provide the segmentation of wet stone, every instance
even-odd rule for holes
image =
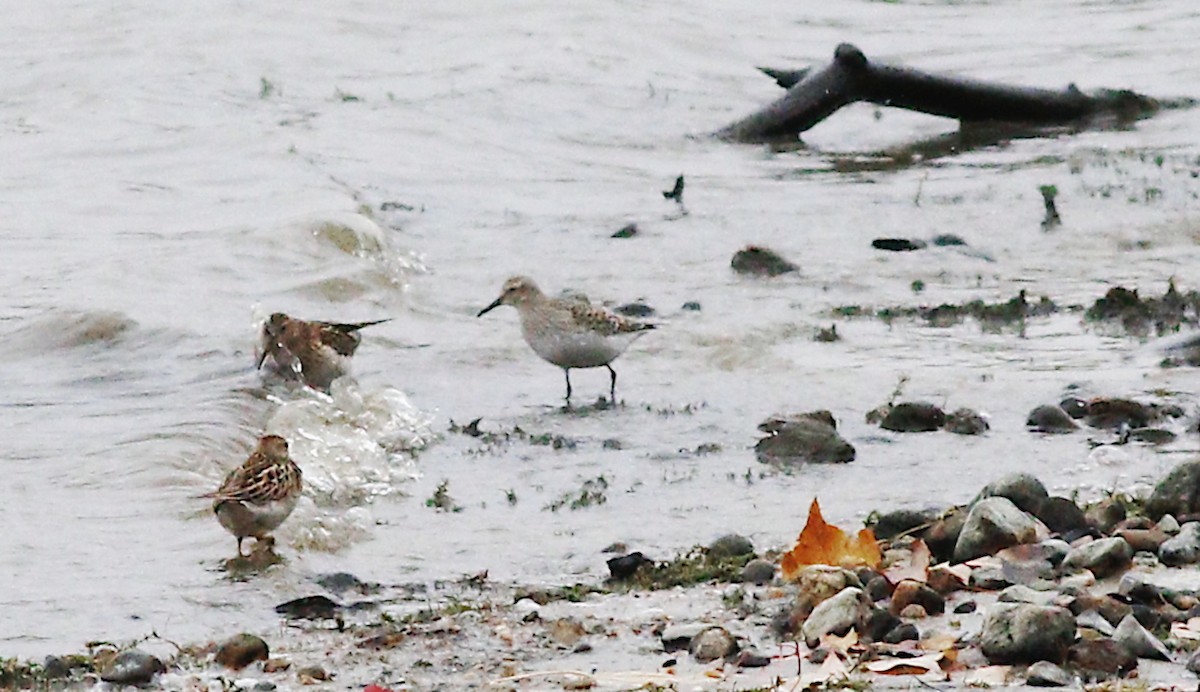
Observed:
[[[920,605],[927,614],[942,614],[945,609],[945,601],[943,596],[925,584],[914,580],[903,580],[895,587],[890,608],[892,613],[901,614],[909,605]]]
[[[1085,515],[1089,525],[1104,534],[1110,533],[1114,527],[1126,518],[1126,511],[1123,505],[1117,500],[1113,498],[1106,498],[1085,509]]]
[[[1073,677],[1069,672],[1049,661],[1039,661],[1030,666],[1026,673],[1026,681],[1029,686],[1050,687],[1058,687],[1072,685]]]
[[[983,499],[991,497],[1002,497],[1008,499],[1018,508],[1024,512],[1035,515],[1038,509],[1048,499],[1048,492],[1039,479],[1029,473],[1011,473],[989,483],[981,490],[972,503],[973,505]]]
[[[1157,555],[1164,565],[1177,566],[1200,562],[1200,522],[1189,522],[1182,525],[1178,534],[1162,543]]]
[[[1171,661],[1171,656],[1164,643],[1144,628],[1131,614],[1121,620],[1112,636],[1114,640],[1121,644],[1125,649],[1137,657],[1166,661]]]
[[[938,519],[939,512],[931,509],[922,510],[902,509],[880,514],[871,528],[877,539],[882,540],[889,540],[901,534],[934,522]]]
[[[1115,677],[1136,669],[1138,660],[1122,646],[1111,639],[1088,640],[1084,639],[1070,647],[1068,654],[1068,663],[1084,680],[1097,680]]]
[[[1190,672],[1200,675],[1200,651],[1195,651],[1188,659],[1186,663],[1186,669]]]
[[[890,644],[898,644],[905,641],[917,641],[921,637],[918,629],[913,623],[902,623],[890,631],[883,637],[882,642]]]
[[[1088,402],[1084,420],[1089,425],[1096,428],[1114,430],[1124,426],[1131,428],[1143,428],[1151,421],[1153,414],[1147,405],[1132,400],[1108,398],[1097,398]]]
[[[1112,624],[1099,613],[1095,610],[1088,610],[1076,615],[1076,626],[1082,630],[1090,629],[1103,636],[1111,637],[1115,630]]]
[[[708,556],[713,559],[723,559],[755,554],[752,542],[743,536],[736,534],[727,534],[713,541],[708,548]]]
[[[1074,570],[1087,569],[1100,579],[1125,571],[1130,565],[1133,552],[1129,544],[1121,537],[1113,537],[1096,540],[1073,549],[1067,556],[1062,565],[1065,570]]]
[[[757,458],[763,462],[845,463],[855,460],[856,449],[837,432],[831,416],[826,420],[816,414],[828,412],[814,412],[790,416],[775,416],[760,424],[759,429],[768,433],[767,437],[760,439],[755,447]]]
[[[696,661],[703,663],[725,658],[738,652],[738,645],[735,638],[726,630],[721,627],[709,627],[692,638],[689,648],[689,652]]]
[[[924,240],[903,238],[877,238],[872,241],[872,247],[875,249],[896,252],[902,252],[913,251],[925,248],[927,244]]]
[[[165,667],[157,657],[133,648],[118,654],[100,671],[100,676],[103,681],[125,685],[135,685],[140,686],[150,683],[155,675],[164,671]]]
[[[772,277],[796,271],[798,266],[786,260],[776,252],[764,247],[751,245],[735,253],[731,261],[731,268],[740,274],[764,277]]]
[[[310,685],[316,682],[320,682],[329,681],[332,677],[330,673],[324,668],[318,665],[310,665],[298,669],[296,672],[297,679],[303,684]]]
[[[1033,514],[1047,526],[1054,533],[1063,534],[1086,529],[1088,525],[1084,511],[1068,498],[1060,497],[1047,497],[1038,504],[1037,509]]]
[[[713,624],[702,623],[686,623],[669,626],[663,630],[660,636],[664,651],[670,652],[688,649],[694,637],[703,632],[715,626]]]
[[[620,581],[631,578],[642,565],[652,561],[639,552],[635,552],[625,555],[608,559],[605,563],[609,569],[612,579]]]
[[[1154,527],[1149,529],[1126,529],[1117,531],[1117,535],[1126,541],[1134,551],[1144,551],[1158,553],[1161,546],[1169,537],[1166,533]]]
[[[735,663],[740,668],[750,668],[765,667],[771,664],[771,657],[764,655],[752,650],[744,650],[739,653]]]
[[[1027,428],[1034,432],[1057,434],[1069,433],[1078,429],[1078,424],[1061,408],[1057,406],[1043,405],[1035,408],[1028,414],[1026,422]]]
[[[1062,661],[1074,638],[1076,627],[1074,618],[1068,610],[1059,607],[1024,604],[1007,604],[997,603],[990,609],[985,618],[979,640],[984,655],[993,663],[1029,663],[1040,660]]]
[[[224,642],[218,647],[215,658],[216,662],[233,670],[240,670],[258,660],[267,660],[269,656],[269,649],[267,643],[258,636],[247,633],[243,633],[234,636]]]
[[[315,595],[295,599],[276,606],[275,611],[286,618],[291,619],[306,619],[317,620],[338,618],[342,605],[323,595]]]
[[[1017,584],[1006,588],[999,593],[997,597],[998,602],[1022,603],[1045,606],[1053,605],[1058,596],[1057,592],[1037,590],[1024,585]]]
[[[924,534],[923,539],[938,562],[951,560],[966,520],[966,513],[962,511],[954,511],[935,521]]]
[[[753,559],[746,564],[742,570],[741,577],[743,582],[761,585],[770,583],[774,578],[776,566],[768,560],[758,559]]]
[[[938,430],[946,423],[946,416],[943,410],[935,405],[924,402],[904,402],[894,406],[884,417],[880,424],[881,428],[895,432],[929,432]]]
[[[890,598],[894,590],[889,580],[881,575],[877,575],[865,582],[864,590],[868,597],[872,602],[876,602]]]
[[[1156,484],[1146,505],[1146,513],[1152,519],[1157,520],[1168,513],[1177,517],[1200,513],[1200,461],[1189,461],[1177,465],[1160,481]]]
[[[965,435],[978,435],[987,431],[990,427],[988,422],[980,413],[968,408],[959,408],[947,416],[944,428],[950,433]]]
[[[883,641],[888,634],[903,624],[900,618],[886,610],[881,608],[872,608],[869,614],[865,625],[861,633],[868,641]]]
[[[378,585],[364,582],[354,575],[346,572],[337,572],[320,576],[316,579],[316,583],[326,589],[337,594],[352,591],[359,594],[365,595],[377,589]]]
[[[988,497],[979,501],[971,508],[954,550],[954,561],[961,562],[987,555],[991,555],[1004,548],[1019,544],[1032,543],[1037,540],[1036,522],[1005,497]]]

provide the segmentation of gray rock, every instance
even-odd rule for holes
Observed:
[[[1072,549],[1071,545],[1062,539],[1056,538],[1051,538],[1040,542],[1039,545],[1042,549],[1042,555],[1054,566],[1060,565]]]
[[[964,435],[979,435],[988,430],[990,426],[985,418],[977,412],[968,408],[960,408],[947,416],[944,427],[949,432]]]
[[[1004,548],[1037,541],[1037,522],[1005,497],[988,497],[978,501],[969,512],[954,549],[954,561],[961,562],[994,553]]]
[[[897,432],[929,432],[939,430],[946,422],[946,415],[940,408],[933,404],[925,402],[903,402],[891,408],[880,423],[880,427],[886,430]]]
[[[930,525],[938,519],[940,511],[932,509],[919,510],[909,509],[901,509],[880,514],[875,522],[871,527],[874,534],[878,540],[889,540],[900,534],[925,525]]]
[[[1172,514],[1166,514],[1161,517],[1156,525],[1156,527],[1165,533],[1172,535],[1178,533],[1181,527],[1177,519]]]
[[[848,587],[862,588],[862,584],[856,574],[842,568],[823,565],[811,565],[802,569],[796,579],[798,590],[794,609],[797,621],[807,618],[818,604],[836,595]]]
[[[1010,603],[1022,603],[1046,606],[1053,605],[1059,594],[1053,591],[1045,591],[1034,589],[1024,585],[1017,584],[1006,588],[999,593],[997,598],[999,602]]]
[[[736,653],[739,649],[736,639],[723,627],[715,626],[704,630],[692,638],[689,648],[689,652],[698,662],[705,663],[730,656]]]
[[[1037,407],[1030,412],[1027,418],[1026,425],[1028,429],[1034,432],[1050,433],[1054,434],[1069,433],[1078,429],[1078,424],[1062,409],[1057,406],[1044,405]]]
[[[1188,522],[1182,525],[1178,534],[1164,542],[1159,550],[1159,558],[1164,565],[1175,566],[1200,562],[1200,522]]]
[[[1068,652],[1068,662],[1085,681],[1108,679],[1127,674],[1137,668],[1137,658],[1131,654],[1121,645],[1110,639],[1102,639],[1096,640],[1083,639],[1071,646]]]
[[[1117,525],[1126,519],[1127,515],[1125,507],[1119,500],[1110,497],[1103,499],[1087,508],[1085,515],[1089,525],[1106,535],[1112,532]]]
[[[1186,664],[1186,668],[1190,672],[1200,675],[1200,651],[1197,651],[1190,656]]]
[[[1063,561],[1062,565],[1065,570],[1074,571],[1085,569],[1090,570],[1099,580],[1126,570],[1131,562],[1133,551],[1129,544],[1121,537],[1099,539],[1074,548]]]
[[[1084,511],[1068,498],[1058,497],[1048,497],[1041,501],[1033,514],[1040,520],[1053,532],[1059,534],[1065,534],[1086,529],[1088,525]]]
[[[120,652],[100,673],[102,681],[125,685],[134,685],[138,686],[150,683],[155,675],[164,671],[165,667],[157,657],[136,649]]]
[[[665,651],[670,652],[690,648],[693,638],[702,632],[715,627],[711,623],[686,623],[669,626],[662,631],[660,638]]]
[[[1048,497],[1048,492],[1040,480],[1028,473],[1014,473],[1002,477],[987,484],[972,501],[972,505],[987,497],[1003,497],[1008,499],[1021,510],[1035,516],[1043,503]]]
[[[234,636],[223,642],[218,648],[215,655],[216,662],[233,670],[239,670],[258,660],[267,660],[269,656],[269,649],[267,643],[258,636],[247,633],[243,633]]]
[[[785,259],[771,249],[759,246],[750,245],[743,249],[736,252],[731,260],[731,267],[738,273],[747,275],[772,277],[799,270],[797,265]]]
[[[754,554],[753,543],[748,539],[738,534],[727,534],[713,541],[708,548],[708,557],[716,559],[722,559]]]
[[[1076,623],[1077,627],[1090,629],[1104,636],[1110,637],[1115,633],[1115,629],[1111,623],[1102,615],[1096,610],[1090,609],[1076,615]]]
[[[820,636],[830,633],[841,635],[852,629],[862,629],[870,618],[871,604],[862,589],[848,586],[836,595],[822,602],[815,607],[802,626],[801,631],[809,647],[814,648],[819,644]]]
[[[1136,657],[1167,661],[1172,660],[1169,652],[1163,642],[1146,630],[1132,614],[1122,619],[1111,637]]]
[[[741,573],[741,577],[743,582],[759,585],[769,584],[774,578],[776,568],[773,562],[762,559],[753,559],[744,566]]]
[[[1189,461],[1178,465],[1168,473],[1166,477],[1156,485],[1146,505],[1146,514],[1156,521],[1167,513],[1177,517],[1200,513],[1200,461]]]
[[[1050,687],[1068,686],[1074,681],[1071,674],[1059,666],[1047,661],[1039,661],[1030,666],[1026,673],[1026,681],[1029,686]]]
[[[1063,660],[1075,637],[1076,623],[1070,611],[1060,607],[1025,604],[1009,604],[997,603],[990,608],[985,618],[979,639],[982,652],[993,663],[1028,663],[1041,660],[1056,661]]]
[[[784,418],[775,417],[760,425],[760,429],[770,433],[768,437],[760,439],[755,447],[757,458],[764,463],[845,463],[855,460],[856,449],[840,435],[834,426],[807,413]]]

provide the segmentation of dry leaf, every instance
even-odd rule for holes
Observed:
[[[820,636],[820,645],[843,655],[849,652],[851,648],[857,646],[859,642],[857,630],[851,628],[844,637],[829,633]]]
[[[800,534],[795,547],[783,556],[781,563],[783,575],[786,579],[794,579],[803,566],[818,564],[836,566],[854,566],[865,565],[873,568],[879,566],[882,555],[871,529],[863,529],[853,539],[838,527],[826,523],[821,514],[818,501],[814,499],[811,505],[806,525]]]
[[[940,671],[940,662],[943,657],[942,653],[933,653],[912,658],[895,658],[872,661],[866,664],[866,669],[872,672],[890,675],[919,675],[936,671]]]
[[[923,540],[917,539],[911,545],[911,555],[908,562],[894,564],[883,573],[890,583],[897,584],[906,579],[914,580],[925,584],[928,579],[928,574],[931,558],[931,552]]]
[[[838,655],[831,653],[824,660],[818,670],[812,672],[804,673],[800,676],[800,687],[808,687],[816,683],[823,683],[831,681],[844,679],[848,677],[848,670],[845,664]]]
[[[995,687],[1005,685],[1013,666],[999,665],[981,667],[974,670],[965,677],[964,682],[967,685],[977,687]]]

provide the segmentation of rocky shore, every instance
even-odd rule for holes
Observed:
[[[312,595],[278,605],[280,628],[269,632],[231,633],[225,640],[178,645],[165,632],[127,643],[92,642],[86,652],[31,661],[3,660],[0,683],[6,689],[118,689],[126,686],[194,690],[322,688],[388,690],[759,690],[892,688],[920,683],[942,689],[970,686],[1060,686],[1095,689],[1193,689],[1200,660],[1200,520],[1200,460],[1179,464],[1144,498],[1112,496],[1083,507],[1070,498],[1051,496],[1036,478],[1021,473],[993,480],[965,507],[876,513],[858,539],[841,540],[848,532],[811,520],[794,546],[761,551],[741,536],[727,536],[664,561],[610,545],[609,578],[601,582],[535,587],[495,583],[484,573],[436,584],[370,584],[348,574],[328,574],[315,581]],[[861,554],[844,548],[867,536],[869,545]],[[837,564],[804,564],[812,553]]]

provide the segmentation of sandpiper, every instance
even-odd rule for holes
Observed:
[[[297,377],[310,387],[327,391],[332,381],[346,373],[348,359],[361,343],[361,335],[357,332],[363,328],[388,321],[388,319],[357,323],[335,323],[299,320],[282,313],[273,313],[263,325],[261,349],[257,364],[260,370],[268,356],[272,358],[277,370],[286,376]]]
[[[569,407],[572,390],[569,371],[573,368],[606,367],[610,373],[610,402],[615,405],[615,383],[618,376],[610,363],[623,353],[633,341],[656,325],[631,321],[581,297],[549,298],[529,277],[515,276],[504,283],[500,296],[476,315],[481,316],[501,305],[511,305],[518,310],[524,339],[539,357],[564,369],[566,380],[566,400]]]
[[[257,447],[243,464],[229,473],[217,491],[200,496],[213,499],[213,509],[221,525],[236,537],[239,556],[243,556],[242,545],[245,538],[253,537],[259,542],[266,542],[268,534],[280,525],[294,509],[302,490],[302,470],[289,458],[287,441],[280,436],[268,435],[260,438]]]

